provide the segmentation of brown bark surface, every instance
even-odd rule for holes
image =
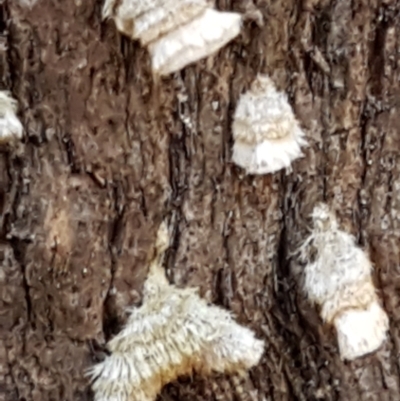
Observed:
[[[314,400],[400,400],[399,358],[400,340],[400,188],[400,2],[396,0],[254,0],[263,19],[245,21],[241,36],[212,58],[199,62],[155,85],[146,49],[118,34],[112,22],[101,22],[101,0],[4,0],[0,2],[0,85],[9,88],[18,100],[26,136],[19,148],[0,150],[0,401],[79,401],[93,398],[83,371],[101,357],[104,344],[124,324],[126,307],[139,302],[158,223],[165,217],[171,218],[175,233],[166,265],[170,280],[181,286],[200,286],[202,296],[235,312],[240,322],[254,329],[267,343],[262,362],[245,377],[184,378],[164,389],[161,400],[249,400],[253,401]],[[334,330],[320,321],[318,311],[308,303],[301,289],[303,268],[291,254],[308,233],[309,215],[315,203],[324,200],[332,206],[344,228],[356,235],[375,265],[374,279],[391,322],[388,340],[377,353],[350,363],[340,361]],[[270,74],[279,88],[286,91],[310,142],[305,158],[294,163],[291,175],[247,176],[231,163],[231,118],[239,96],[246,89],[259,71]],[[217,1],[217,8],[243,12],[252,8],[251,0]]]

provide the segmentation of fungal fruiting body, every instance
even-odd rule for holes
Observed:
[[[389,324],[387,315],[380,305],[371,276],[372,265],[364,251],[357,246],[353,236],[339,229],[336,217],[325,204],[319,204],[314,208],[312,216],[314,225],[313,231],[303,246],[302,253],[302,258],[309,261],[305,268],[305,290],[310,300],[320,306],[323,320],[334,325],[336,329],[340,354],[342,359],[352,360],[377,350],[385,339]],[[310,262],[305,249],[311,247],[316,252],[315,261]]]
[[[152,56],[152,62],[153,70],[162,75],[166,75],[179,70],[192,63],[216,52],[231,40],[239,34],[241,25],[241,17],[238,13],[220,12],[212,9],[208,9],[200,16],[189,23],[182,26],[149,45],[149,50]]]
[[[5,143],[12,141],[16,139],[21,139],[23,134],[23,127],[21,123],[16,114],[17,110],[17,101],[11,97],[10,92],[6,91],[0,91],[0,144]]]
[[[152,0],[148,1],[140,0],[122,0],[121,4],[116,6],[116,0],[106,0],[103,9],[103,18],[113,18],[119,31],[131,38],[139,40],[143,46],[147,46],[151,55],[153,71],[159,75],[167,75],[181,69],[190,64],[215,53],[240,33],[242,19],[240,14],[231,12],[220,12],[209,7],[206,0]]]
[[[158,233],[157,254],[150,266],[149,274],[144,286],[142,307],[131,309],[127,323],[123,330],[108,343],[108,348],[111,353],[104,361],[90,369],[90,373],[94,380],[93,387],[96,401],[154,401],[164,385],[184,375],[189,375],[195,371],[201,374],[209,374],[213,372],[231,373],[247,369],[257,364],[262,356],[264,345],[263,341],[256,339],[252,331],[237,324],[229,312],[215,306],[209,305],[199,297],[193,288],[181,289],[169,284],[161,265],[161,255],[169,244],[166,226],[162,225]]]
[[[293,112],[286,95],[282,92],[278,92],[272,80],[266,75],[259,74],[251,86],[250,90],[241,95],[236,108],[232,127],[234,143],[232,159],[234,163],[243,168],[247,174],[267,174],[289,167],[294,160],[302,156],[301,146],[305,146],[306,142],[303,132]]]
[[[195,19],[207,9],[207,3],[203,0],[181,0],[178,2],[175,0],[164,0],[159,7],[153,8],[135,18],[133,26],[133,33],[132,37],[140,40],[141,44],[145,46],[166,34],[177,29],[182,26]]]

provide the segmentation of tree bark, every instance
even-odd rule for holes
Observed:
[[[236,313],[239,322],[255,330],[267,342],[263,361],[244,378],[224,376],[183,378],[165,388],[160,399],[189,400],[344,400],[400,400],[399,363],[400,342],[398,305],[400,301],[400,46],[400,1],[392,0],[254,0],[254,4],[263,16],[263,25],[249,19],[244,24],[241,36],[213,56],[156,83],[152,78],[148,53],[138,44],[120,35],[112,22],[101,22],[101,0],[2,0],[0,30],[1,85],[10,89],[20,105],[19,115],[27,133],[23,143],[15,149],[0,150],[0,401],[75,401],[92,399],[89,382],[82,372],[102,357],[104,345],[126,320],[126,306],[138,304],[158,226],[165,217],[172,219],[174,238],[166,263],[169,279],[180,286],[198,286],[203,297]],[[302,290],[302,266],[292,254],[308,233],[309,215],[316,202],[324,200],[337,212],[342,227],[356,236],[375,264],[374,279],[391,324],[388,339],[378,352],[350,363],[340,361],[334,329],[323,324],[315,307],[308,303]],[[230,125],[238,98],[259,72],[270,74],[280,90],[286,90],[298,118],[307,133],[309,145],[304,158],[293,163],[293,172],[251,177],[230,162],[232,141]],[[217,1],[217,8],[242,12],[252,8],[251,0]]]

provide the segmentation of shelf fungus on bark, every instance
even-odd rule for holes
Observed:
[[[117,0],[106,0],[103,9],[103,18],[113,18],[118,30],[130,38],[139,40],[143,46],[147,46],[151,55],[153,72],[158,75],[168,75],[181,69],[190,64],[215,53],[240,33],[242,18],[240,14],[232,12],[223,12],[210,8],[206,0],[123,0],[117,5]]]
[[[10,92],[6,91],[0,91],[0,145],[21,139],[23,135],[23,127],[21,123],[16,114],[17,110],[17,101],[12,97]]]
[[[166,225],[162,224],[159,230],[156,245],[156,255],[150,265],[149,274],[144,286],[143,303],[141,307],[132,309],[126,325],[121,332],[108,343],[110,354],[105,360],[90,369],[96,401],[154,401],[164,385],[184,375],[190,375],[195,371],[201,374],[209,374],[213,372],[236,373],[250,368],[259,362],[264,350],[264,342],[256,338],[251,330],[236,323],[229,312],[216,306],[208,305],[206,301],[201,299],[194,288],[179,289],[168,282],[161,264],[162,255],[168,246],[169,239]]]
[[[335,215],[331,212],[326,204],[319,204],[314,209],[312,215],[314,227],[310,235],[300,249],[301,259],[308,262],[305,268],[305,290],[310,301],[320,306],[323,320],[334,325],[336,329],[340,354],[342,359],[352,360],[375,351],[379,348],[385,339],[389,324],[387,315],[380,305],[371,276],[372,265],[364,251],[356,245],[354,237],[339,228]],[[311,261],[310,252],[315,252],[315,260]]]
[[[234,163],[243,168],[247,174],[263,174],[272,173],[285,168],[290,168],[292,162],[303,155],[300,147],[307,144],[302,130],[292,110],[285,93],[278,92],[272,80],[266,75],[259,74],[251,86],[250,90],[240,96],[236,109],[232,127],[234,143],[232,159]]]

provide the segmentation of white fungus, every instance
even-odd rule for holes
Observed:
[[[0,91],[0,144],[8,143],[17,139],[21,139],[23,135],[23,127],[21,123],[16,114],[17,110],[17,101],[11,97],[10,92],[6,91]]]
[[[103,18],[113,18],[118,30],[133,39],[139,40],[143,46],[147,46],[152,58],[152,67],[155,74],[162,75],[167,75],[179,70],[190,64],[215,53],[240,33],[242,19],[240,14],[231,12],[221,12],[210,8],[206,0],[182,0],[178,1],[172,0],[123,0],[118,6],[115,0],[106,0],[103,9]]]
[[[334,325],[336,329],[340,354],[342,359],[352,360],[377,350],[385,339],[389,324],[387,315],[380,305],[371,276],[372,265],[364,251],[357,246],[353,236],[339,229],[336,218],[326,204],[319,204],[314,208],[312,216],[314,225],[313,231],[302,247],[301,252],[302,259],[308,262],[305,268],[305,290],[310,301],[320,306],[320,310],[323,320]],[[311,262],[309,254],[312,251],[316,253],[314,261]]]
[[[94,380],[93,387],[96,401],[154,401],[164,385],[183,375],[190,375],[195,371],[201,374],[209,374],[213,372],[234,373],[250,368],[258,363],[264,350],[264,342],[255,338],[251,330],[236,323],[229,312],[216,306],[210,305],[198,296],[195,288],[180,289],[168,283],[160,261],[169,241],[166,227],[163,223],[159,231],[156,247],[157,253],[150,266],[149,274],[144,286],[143,305],[138,308],[132,308],[126,325],[121,332],[108,343],[108,348],[111,354],[102,362],[90,369],[89,373]]]
[[[234,163],[243,168],[247,174],[263,174],[272,173],[285,168],[289,168],[294,160],[302,156],[301,146],[307,145],[303,132],[284,93],[278,92],[272,80],[266,75],[259,74],[251,86],[250,90],[240,96],[237,106],[232,127],[234,143],[232,159]]]

